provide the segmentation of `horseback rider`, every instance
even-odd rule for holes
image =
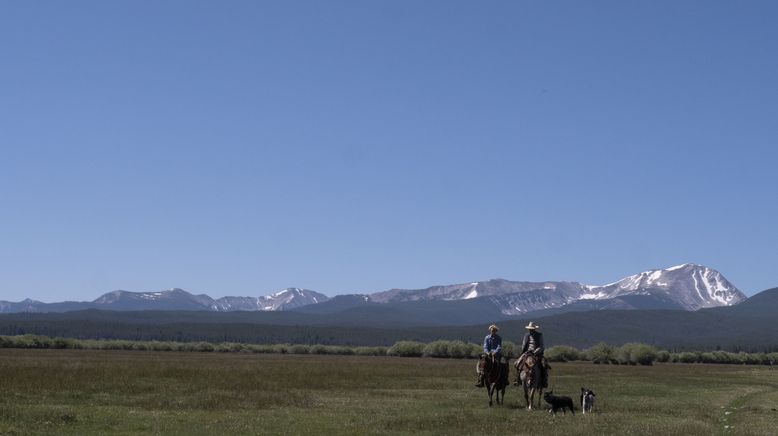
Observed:
[[[502,347],[501,349],[502,340],[501,336],[497,334],[498,328],[495,324],[489,326],[490,334],[485,337],[483,345],[483,353],[477,366],[478,380],[476,387],[484,387],[484,374],[482,362],[485,359],[490,357],[499,362],[502,356]]]
[[[519,360],[522,361],[527,355],[531,354],[538,358],[539,362],[541,362],[540,368],[542,384],[543,389],[548,387],[547,363],[544,357],[544,345],[542,332],[537,331],[540,327],[533,322],[529,322],[529,324],[525,327],[528,331],[525,335],[522,342],[522,354]]]

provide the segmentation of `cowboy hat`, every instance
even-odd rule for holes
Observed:
[[[525,328],[529,330],[532,330],[539,329],[539,326],[530,321],[528,325]]]
[[[488,329],[489,331],[494,330],[498,331],[499,329],[496,325],[492,324],[493,325],[490,325]]]

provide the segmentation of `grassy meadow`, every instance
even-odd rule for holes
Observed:
[[[650,367],[555,363],[549,379],[556,394],[577,396],[581,386],[592,388],[597,394],[596,413],[552,416],[544,410],[526,411],[520,389],[509,386],[505,405],[489,408],[485,390],[473,387],[475,361],[454,359],[223,353],[192,353],[125,351],[0,349],[0,434],[182,434],[502,434],[718,434],[757,435],[776,434],[778,423],[778,370],[760,366],[685,364],[658,364]]]

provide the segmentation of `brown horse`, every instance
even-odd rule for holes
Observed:
[[[532,410],[532,404],[537,393],[537,408],[541,407],[542,392],[543,388],[540,369],[541,360],[532,354],[528,354],[516,360],[515,366],[519,374],[520,382],[524,390],[524,395],[528,410]]]
[[[502,358],[497,359],[493,356],[487,356],[479,362],[479,366],[483,364],[482,368],[484,373],[485,386],[489,397],[489,406],[493,406],[493,398],[496,392],[496,399],[497,404],[503,404],[506,386],[509,384],[509,365],[507,361],[503,363]]]

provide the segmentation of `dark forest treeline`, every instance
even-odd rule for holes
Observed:
[[[149,341],[75,339],[34,335],[0,336],[0,348],[49,349],[127,350],[138,351],[261,353],[294,354],[384,356],[448,358],[477,358],[482,352],[481,345],[460,341],[437,340],[427,343],[412,341],[399,341],[388,347],[291,344],[252,344],[229,342],[214,343],[208,342]],[[720,351],[708,352],[672,352],[657,349],[649,344],[631,343],[616,347],[601,343],[582,351],[570,346],[555,346],[547,349],[546,356],[551,362],[587,361],[598,364],[651,365],[655,362],[773,365],[778,364],[778,352],[768,353],[736,353]],[[505,341],[503,349],[505,356],[516,358],[521,350],[513,342]]]
[[[17,314],[0,316],[0,335],[23,335],[28,334],[79,339],[97,339],[147,341],[203,342],[216,343],[227,342],[261,344],[289,343],[311,345],[388,347],[399,341],[406,340],[428,343],[437,340],[457,340],[469,343],[480,343],[486,333],[486,325],[410,328],[326,325],[270,325],[242,322],[176,322],[175,313],[161,312],[112,313],[95,311],[94,313],[48,314]],[[731,352],[778,352],[776,324],[771,317],[759,333],[755,330],[739,333],[734,328],[717,330],[711,329],[709,325],[722,325],[712,320],[704,329],[695,330],[692,325],[660,331],[655,328],[638,328],[628,326],[627,318],[637,316],[633,311],[614,311],[610,315],[600,312],[572,314],[542,320],[546,339],[549,344],[569,344],[582,350],[601,342],[619,345],[630,342],[640,342],[671,351],[704,351],[723,350]],[[526,321],[503,321],[500,325],[503,339],[521,342]],[[591,318],[608,315],[608,327],[592,327]],[[666,331],[675,331],[679,334],[667,335]],[[622,327],[612,328],[615,321]]]

